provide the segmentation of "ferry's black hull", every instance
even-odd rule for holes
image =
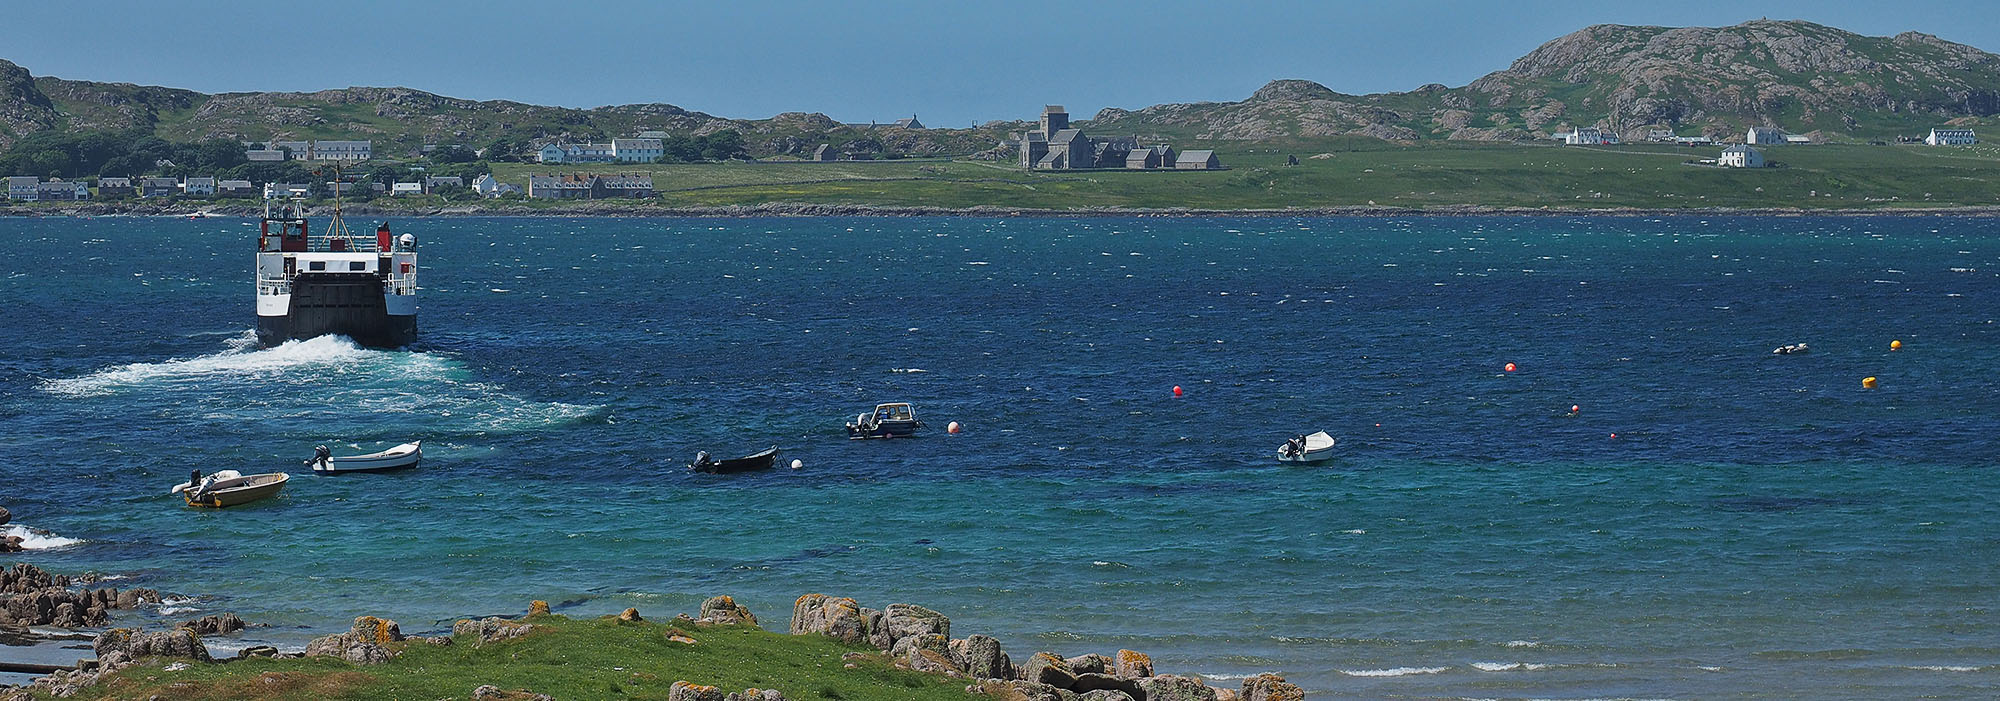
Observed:
[[[292,283],[289,314],[282,316],[258,316],[258,341],[267,346],[275,346],[288,340],[307,339],[328,334],[345,336],[364,346],[382,348],[396,348],[412,344],[416,338],[416,315],[390,315],[386,307],[381,279],[371,274],[323,274],[297,276]]]

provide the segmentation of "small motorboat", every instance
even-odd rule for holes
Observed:
[[[192,475],[189,482],[174,486],[172,493],[181,494],[189,506],[220,508],[250,503],[278,495],[290,478],[288,473],[270,473],[245,476],[234,470],[224,470],[204,477],[197,469]]]
[[[856,440],[863,439],[905,437],[911,436],[924,424],[915,417],[913,406],[908,403],[878,403],[873,412],[860,414],[846,426],[848,437]]]
[[[774,445],[768,449],[743,457],[719,460],[713,459],[706,450],[698,453],[694,462],[689,464],[689,468],[698,472],[717,474],[734,473],[769,469],[774,466],[778,447]]]
[[[379,452],[354,456],[333,456],[325,445],[315,446],[315,457],[304,462],[316,473],[323,474],[382,471],[414,467],[421,459],[421,440],[399,445]]]
[[[1799,343],[1786,345],[1775,348],[1772,352],[1778,355],[1801,354],[1808,353],[1810,350],[1806,343]]]
[[[1323,461],[1333,457],[1333,453],[1337,440],[1323,430],[1309,435],[1300,435],[1288,440],[1278,451],[1279,462],[1296,463],[1310,463]]]

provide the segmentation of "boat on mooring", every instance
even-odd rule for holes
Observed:
[[[421,441],[401,444],[379,452],[352,456],[334,456],[325,445],[316,446],[314,458],[304,461],[316,474],[332,474],[385,471],[413,467],[421,460]]]
[[[171,492],[182,495],[187,505],[195,507],[223,508],[245,504],[277,496],[288,482],[291,475],[282,472],[251,475],[246,476],[235,470],[224,470],[205,476],[198,469],[192,474],[189,482],[174,486]]]
[[[774,445],[765,450],[744,457],[716,460],[706,450],[698,453],[694,462],[689,464],[690,469],[699,472],[715,474],[721,474],[771,469],[774,465],[778,447]]]
[[[845,426],[850,439],[892,438],[912,436],[924,424],[915,417],[913,405],[906,403],[879,403],[872,412],[860,414]]]
[[[344,225],[337,202],[332,220],[324,234],[311,235],[301,200],[294,200],[274,217],[267,199],[259,233],[256,272],[258,339],[266,347],[329,334],[346,336],[363,346],[394,349],[414,342],[416,335],[417,287],[415,241],[409,233],[394,239],[387,222],[380,225],[372,238],[354,237]]]
[[[1311,463],[1324,461],[1333,458],[1337,440],[1325,431],[1319,431],[1312,434],[1296,436],[1281,446],[1278,452],[1279,462],[1296,463]]]

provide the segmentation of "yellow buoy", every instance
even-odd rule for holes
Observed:
[[[1877,378],[1873,376],[1863,378],[1862,385],[1864,388],[1873,389],[1877,387]]]
[[[1892,340],[1890,347],[1891,351],[1898,350],[1903,346],[1902,341],[1898,340]]]

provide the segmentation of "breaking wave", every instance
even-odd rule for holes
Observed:
[[[0,533],[0,537],[17,536],[21,538],[21,546],[28,550],[38,550],[68,547],[86,542],[82,539],[63,537],[47,531],[16,524],[12,524],[4,527],[4,533]]]
[[[1392,677],[1425,674],[1435,674],[1449,671],[1450,667],[1394,667],[1396,668],[1369,670],[1339,670],[1341,674],[1358,677]]]

